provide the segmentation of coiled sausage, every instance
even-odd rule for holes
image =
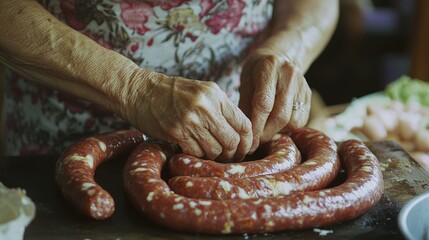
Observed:
[[[289,194],[296,191],[316,190],[326,187],[338,174],[340,167],[337,151],[337,146],[334,141],[324,134],[318,131],[307,128],[303,128],[294,130],[290,132],[291,138],[298,148],[305,156],[305,161],[301,164],[287,171],[244,178],[218,178],[215,170],[216,177],[202,177],[180,176],[171,178],[168,183],[171,189],[177,194],[188,197],[204,199],[225,199],[238,198],[242,199],[251,198],[263,198]],[[259,169],[258,161],[246,162],[251,166],[257,170]],[[265,170],[265,166],[260,167]],[[208,171],[205,175],[209,175]]]
[[[168,153],[162,146],[145,142],[136,148],[127,161],[124,170],[124,184],[127,195],[134,205],[145,215],[153,221],[168,228],[191,232],[210,233],[250,233],[273,232],[292,229],[302,229],[323,226],[352,219],[364,213],[380,199],[384,189],[382,176],[378,160],[362,142],[355,140],[349,140],[342,143],[339,148],[339,153],[342,163],[347,174],[347,180],[340,185],[330,189],[302,192],[296,192],[289,195],[257,199],[239,199],[213,200],[189,198],[174,193],[161,177],[161,171]]]
[[[187,154],[177,154],[170,159],[168,163],[170,177],[179,176],[206,177],[237,178],[243,178],[262,175],[271,174],[289,169],[300,163],[301,159],[301,155],[298,149],[288,134],[277,134],[266,147],[266,157],[258,160],[236,163],[221,163],[213,161],[204,160]]]

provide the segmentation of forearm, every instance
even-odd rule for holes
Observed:
[[[261,45],[262,48],[269,48],[291,61],[300,68],[302,72],[306,72],[311,63],[316,59],[328,42],[334,32],[338,18],[338,0],[277,0],[274,4],[273,18],[270,27],[269,37]]]
[[[29,79],[48,86],[97,103],[111,110],[115,109],[126,100],[129,83],[138,68],[132,61],[113,51],[106,49],[84,35],[70,28],[55,18],[38,3],[31,0],[22,0],[18,1],[0,1],[0,29],[2,29],[2,36],[0,40],[0,60],[3,64]]]

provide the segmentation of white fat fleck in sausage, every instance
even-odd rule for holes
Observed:
[[[272,137],[271,141],[275,141],[280,139],[281,138],[281,134],[276,134]]]
[[[362,171],[371,173],[373,171],[371,167],[367,166],[365,166],[361,168]]]
[[[140,167],[135,169],[134,169],[130,171],[130,174],[133,175],[138,172],[144,172],[146,171],[155,172],[154,170],[150,168]]]
[[[102,141],[98,141],[99,146],[102,151],[105,152],[107,148],[106,144]]]
[[[150,202],[153,200],[153,197],[155,193],[154,192],[150,192],[146,198],[147,201]]]
[[[94,183],[86,182],[87,183],[83,183],[81,189],[82,191],[86,191],[90,188],[96,186]]]
[[[230,174],[244,173],[245,171],[245,167],[240,165],[234,164],[231,165],[229,170],[226,171]]]
[[[194,185],[193,182],[189,181],[186,183],[186,187],[188,188],[193,186]]]
[[[94,189],[89,189],[87,192],[88,196],[93,196],[95,194],[96,190]]]
[[[201,205],[205,206],[209,206],[213,203],[211,201],[201,200],[200,200],[197,202]]]
[[[272,207],[269,205],[266,204],[263,206],[265,211],[266,212],[262,213],[262,216],[265,218],[269,218],[271,216],[272,212]]]
[[[232,188],[232,186],[229,182],[222,180],[221,180],[219,184],[221,185],[222,189],[226,192],[230,192]]]
[[[240,199],[247,199],[252,197],[249,195],[248,194],[243,188],[239,187],[238,190],[238,194]]]
[[[188,203],[190,204],[188,205],[192,208],[195,208],[197,205],[198,204],[192,201]]]
[[[165,162],[167,158],[164,152],[160,150],[159,152],[161,157],[163,161],[164,162]]]
[[[183,203],[179,203],[174,205],[173,206],[173,210],[179,210],[184,208],[184,204]]]
[[[302,164],[309,165],[316,165],[317,163],[313,161],[307,161]]]
[[[227,234],[232,232],[232,227],[234,227],[234,223],[232,219],[231,218],[231,213],[228,213],[226,214],[227,220],[224,224],[224,230],[223,228],[222,233]]]
[[[188,164],[192,161],[188,158],[184,158],[180,159],[182,160],[184,164]]]
[[[196,213],[194,214],[198,216],[201,215],[202,211],[199,209],[195,209],[194,213]]]
[[[304,204],[308,204],[312,202],[314,199],[306,195],[303,200]]]
[[[92,169],[94,165],[94,160],[93,156],[88,154],[89,155],[84,156],[76,155],[71,155],[67,157],[64,160],[64,162],[71,161],[81,161],[85,163],[86,165]]]

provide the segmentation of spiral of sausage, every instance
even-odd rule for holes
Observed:
[[[301,164],[287,171],[281,171],[271,174],[258,175],[244,178],[230,178],[212,177],[203,177],[181,176],[171,178],[168,183],[171,189],[176,193],[183,196],[202,199],[226,199],[237,198],[241,199],[254,198],[263,198],[289,194],[298,191],[306,191],[320,189],[325,187],[334,180],[338,173],[340,168],[340,164],[337,152],[337,147],[334,141],[324,134],[318,131],[308,128],[294,130],[290,132],[291,138],[298,148],[305,156],[305,161]],[[245,162],[254,168],[256,173],[267,172],[265,166],[260,166],[256,160],[255,162]],[[208,170],[205,176],[210,176]],[[244,172],[246,168],[240,169]],[[188,159],[183,156],[182,159]],[[178,168],[183,166],[174,166]]]
[[[301,154],[289,135],[285,134],[277,134],[266,147],[266,157],[258,160],[236,163],[221,163],[213,161],[204,160],[187,154],[177,154],[170,159],[168,163],[170,177],[179,176],[204,177],[237,178],[245,178],[255,176],[270,174],[287,170],[299,164],[301,160]]]
[[[192,232],[224,234],[237,233],[255,233],[302,229],[327,225],[352,219],[364,213],[380,199],[384,189],[382,176],[377,159],[362,141],[350,140],[341,143],[338,149],[331,139],[318,131],[306,128],[292,130],[288,135],[280,135],[269,145],[269,156],[261,160],[220,165],[182,155],[176,158],[176,169],[192,165],[193,169],[179,169],[180,175],[184,173],[198,177],[178,176],[170,179],[170,183],[185,179],[178,187],[186,190],[184,193],[170,187],[160,174],[176,153],[175,146],[161,142],[145,141],[142,133],[138,131],[121,131],[104,134],[82,140],[67,148],[60,157],[56,166],[56,179],[64,196],[76,209],[94,219],[104,219],[110,217],[114,210],[114,202],[111,196],[94,181],[94,174],[98,165],[121,154],[127,154],[132,151],[124,167],[123,176],[125,191],[129,199],[142,213],[155,222],[168,228]],[[347,180],[340,185],[328,189],[324,189],[338,173],[341,164],[347,174]],[[301,154],[305,161],[301,164],[288,169],[297,162],[296,158]],[[218,193],[207,193],[212,186],[203,182],[211,182]],[[282,168],[273,170],[268,167],[281,164]],[[209,177],[210,167],[214,169],[214,177]],[[197,195],[187,195],[189,190]],[[250,179],[259,183],[254,184]]]
[[[126,130],[107,133],[92,137],[83,139],[73,144],[64,151],[59,158],[56,164],[55,177],[60,189],[66,200],[72,204],[78,211],[94,219],[99,220],[109,218],[113,213],[115,209],[114,201],[110,194],[95,182],[94,175],[96,168],[102,163],[119,155],[128,153],[140,143],[143,141],[144,137],[142,133],[136,130]]]
[[[338,150],[342,164],[347,174],[347,180],[342,184],[332,188],[312,191],[296,192],[291,194],[265,198],[233,199],[220,200],[189,198],[173,192],[168,185],[161,177],[161,172],[168,156],[172,152],[159,145],[145,142],[137,147],[130,156],[125,165],[123,176],[126,194],[133,204],[145,215],[154,222],[169,228],[184,231],[206,233],[226,234],[235,233],[255,233],[302,229],[327,225],[352,219],[367,211],[380,199],[384,189],[382,175],[378,161],[374,154],[362,142],[355,140],[349,140],[342,143]]]

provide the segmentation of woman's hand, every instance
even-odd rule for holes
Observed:
[[[311,91],[303,75],[321,52],[328,42],[334,31],[338,17],[339,0],[320,1],[316,0],[299,1],[293,0],[276,0],[274,3],[272,20],[266,30],[260,35],[261,39],[254,43],[255,50],[250,54],[244,64],[241,77],[240,98],[239,106],[251,119],[253,131],[253,140],[251,152],[255,150],[258,145],[267,141],[275,134],[285,128],[302,127],[307,123],[310,109]]]
[[[242,69],[240,91],[240,99],[239,106],[246,115],[250,117],[252,123],[253,137],[253,142],[250,152],[255,151],[259,144],[267,142],[277,133],[283,129],[301,127],[307,123],[309,117],[311,97],[311,91],[300,69],[285,57],[277,54],[271,50],[261,48],[253,52],[246,60]]]
[[[232,158],[241,159],[248,153],[252,143],[252,131],[250,121],[239,108],[230,102],[225,94],[215,83],[192,80],[179,77],[171,77],[148,70],[142,69],[133,78],[128,89],[126,105],[122,106],[121,114],[130,122],[149,136],[180,145],[184,153],[190,154],[199,157],[205,157],[211,159],[224,160]]]

